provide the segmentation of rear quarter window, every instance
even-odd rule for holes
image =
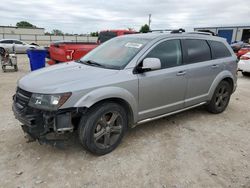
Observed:
[[[206,40],[198,39],[186,39],[184,40],[183,41],[183,45],[186,56],[185,61],[185,63],[194,63],[206,61],[211,60],[211,53],[210,48]]]
[[[217,59],[226,57],[230,57],[231,55],[231,54],[227,47],[222,42],[216,41],[209,41],[209,42],[211,49],[212,53],[212,57],[213,59]]]

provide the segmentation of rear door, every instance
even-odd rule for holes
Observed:
[[[149,57],[158,58],[160,59],[162,68],[159,70],[150,71],[138,74],[139,82],[139,120],[149,118],[160,115],[183,108],[187,83],[187,79],[185,73],[182,66],[182,56],[181,45],[180,40],[168,40],[166,41],[162,41],[155,45],[143,59]]]
[[[183,39],[182,41],[184,52],[184,61],[186,65],[188,83],[187,86],[187,91],[185,99],[185,107],[191,106],[207,100],[209,94],[209,90],[213,82],[216,77],[223,69],[223,62],[220,63],[216,60],[212,60],[212,55],[210,47],[206,40],[198,39]]]

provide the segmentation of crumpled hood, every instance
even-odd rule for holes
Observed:
[[[38,70],[32,72],[21,78],[18,82],[18,86],[23,89],[35,93],[57,93],[66,92],[77,90],[88,88],[96,82],[103,81],[104,78],[111,76],[119,72],[119,70],[108,69],[92,66],[82,64],[74,62],[69,62],[67,63],[62,63],[58,65],[55,65]],[[82,88],[79,88],[79,83]]]

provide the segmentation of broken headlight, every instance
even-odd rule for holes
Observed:
[[[29,102],[29,106],[39,109],[47,110],[50,111],[54,111],[58,109],[58,108],[64,104],[71,95],[71,93],[53,94],[41,94],[33,93],[31,97]]]

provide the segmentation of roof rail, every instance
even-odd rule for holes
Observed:
[[[207,32],[187,32],[187,34],[195,34],[208,35],[212,36],[214,34]]]
[[[158,32],[163,33],[164,32],[177,33],[181,33],[185,32],[185,30],[181,28],[179,29],[174,29],[176,30],[170,29],[165,29],[153,30],[148,31],[150,32]]]
[[[172,32],[170,33],[181,33],[185,32],[185,29],[181,28],[179,29],[170,31]]]

